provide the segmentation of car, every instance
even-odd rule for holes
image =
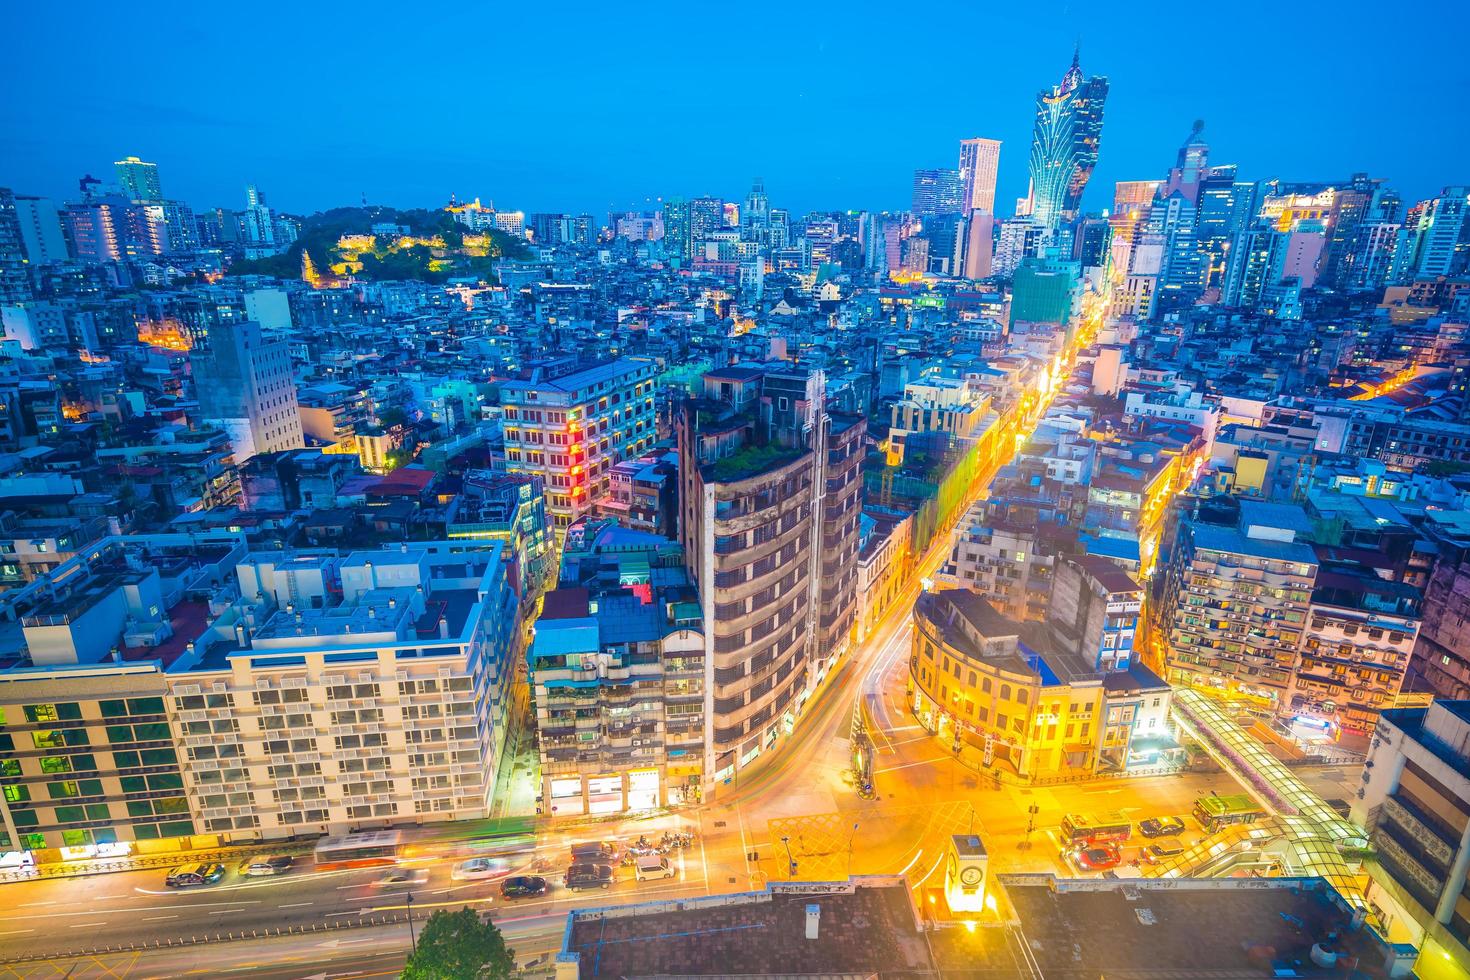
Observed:
[[[408,887],[426,882],[428,875],[422,871],[395,867],[386,871],[371,883],[375,887],[388,889]]]
[[[217,883],[227,874],[224,865],[215,863],[179,865],[170,870],[165,881],[166,886],[175,888],[201,886]]]
[[[607,841],[573,843],[570,849],[570,854],[574,864],[589,863],[609,862],[617,857],[619,850],[615,844]]]
[[[636,857],[634,865],[635,873],[635,880],[640,881],[674,878],[677,872],[666,856],[659,854],[649,854]]]
[[[506,878],[501,882],[500,891],[503,898],[518,898],[539,896],[547,890],[547,883],[545,878],[540,876],[519,875]]]
[[[1185,848],[1184,843],[1177,838],[1162,838],[1140,849],[1140,859],[1149,864],[1159,864],[1183,852]]]
[[[1121,854],[1118,848],[1106,845],[1099,845],[1079,848],[1071,853],[1071,858],[1075,866],[1082,871],[1102,871],[1117,867],[1121,862]]]
[[[1179,817],[1156,817],[1140,821],[1138,825],[1140,833],[1147,838],[1168,837],[1175,836],[1185,830],[1185,822]]]
[[[452,871],[451,876],[454,881],[474,881],[483,880],[494,877],[506,870],[507,864],[504,859],[494,858],[471,858],[457,864]]]
[[[609,888],[613,881],[613,869],[606,864],[579,863],[571,865],[566,873],[566,884],[569,889],[578,890],[593,888]]]
[[[293,866],[294,860],[290,855],[271,855],[249,859],[241,863],[238,869],[240,875],[247,877],[272,876],[284,874]]]

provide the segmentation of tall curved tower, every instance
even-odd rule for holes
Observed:
[[[1083,193],[1097,161],[1108,83],[1106,77],[1083,78],[1078,55],[1074,53],[1073,62],[1059,84],[1038,94],[1030,161],[1031,215],[1049,234],[1077,219]]]

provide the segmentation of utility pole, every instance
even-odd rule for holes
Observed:
[[[411,941],[411,953],[416,955],[416,937],[413,919],[413,895],[410,891],[406,896],[406,900]]]

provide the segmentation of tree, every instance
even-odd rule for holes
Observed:
[[[516,965],[513,951],[506,946],[504,938],[494,923],[482,918],[476,911],[467,906],[457,911],[437,910],[428,919],[418,937],[416,950],[409,958],[401,975],[402,980],[497,980],[512,977]]]

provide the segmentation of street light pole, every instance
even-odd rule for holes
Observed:
[[[1028,821],[1025,833],[1025,838],[1020,848],[1029,850],[1030,846],[1030,836],[1034,830],[1035,818],[1039,811],[1039,805],[1033,802],[1027,809],[1028,817]]]
[[[788,878],[794,878],[797,868],[797,864],[792,854],[789,843],[790,839],[789,835],[784,835],[781,839],[786,848],[788,856]]]
[[[412,913],[414,900],[413,895],[410,891],[406,896],[406,900],[411,941],[411,952],[416,955],[416,937]]]

